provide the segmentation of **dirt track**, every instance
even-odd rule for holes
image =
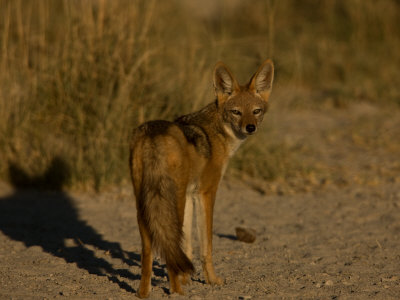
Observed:
[[[196,270],[190,286],[185,287],[187,297],[194,299],[216,299],[317,298],[324,299],[349,298],[400,299],[400,178],[399,151],[400,121],[397,110],[381,110],[369,105],[362,104],[345,110],[302,112],[278,115],[272,111],[267,121],[276,139],[282,136],[290,147],[295,146],[297,158],[311,166],[317,166],[314,172],[298,180],[273,182],[263,186],[260,181],[245,179],[247,186],[242,181],[224,180],[217,197],[214,219],[214,259],[217,274],[225,278],[225,285],[218,287],[205,286],[198,258],[194,260]],[[95,299],[132,299],[140,281],[140,240],[136,222],[136,211],[130,186],[98,195],[92,194],[45,193],[15,189],[0,183],[0,299],[52,299],[56,298]],[[165,266],[157,259],[154,264],[151,299],[170,298]],[[248,244],[237,241],[234,236],[236,226],[254,228],[257,232],[256,243]]]
[[[198,259],[194,260],[197,270],[190,286],[185,287],[186,295],[193,299],[236,299],[247,296],[254,300],[268,297],[323,298],[398,298],[400,294],[400,258],[399,249],[400,219],[400,184],[392,184],[373,188],[335,189],[321,193],[290,196],[263,196],[237,182],[225,182],[221,188],[216,205],[214,237],[214,260],[218,274],[225,278],[225,285],[221,287],[211,287],[204,284]],[[130,197],[130,190],[101,196],[72,196],[63,193],[7,192],[3,189],[4,193],[0,200],[0,299],[35,299],[72,298],[125,299],[132,298],[138,286],[140,277],[140,241],[135,219],[135,206]],[[165,268],[160,261],[155,261],[152,294],[153,299],[168,297],[168,285]],[[258,234],[255,244],[245,244],[234,239],[234,226],[254,227]]]

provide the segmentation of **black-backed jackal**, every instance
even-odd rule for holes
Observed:
[[[138,292],[138,297],[148,297],[151,290],[152,250],[157,251],[166,262],[170,283],[170,292],[184,294],[180,283],[187,283],[193,270],[191,238],[193,207],[195,207],[200,246],[200,253],[206,282],[212,284],[222,284],[223,280],[215,274],[212,259],[212,240],[213,210],[217,188],[226,168],[229,159],[244,140],[250,135],[255,133],[267,109],[274,76],[273,61],[265,60],[246,85],[240,86],[227,67],[221,62],[217,63],[213,77],[216,100],[199,111],[179,117],[173,122],[159,120],[147,122],[135,129],[130,145],[130,166],[137,208],[137,217],[142,243],[142,263],[141,280]]]

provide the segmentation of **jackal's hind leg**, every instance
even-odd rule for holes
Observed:
[[[169,278],[170,284],[170,294],[177,293],[181,295],[184,295],[183,288],[182,290],[181,284],[179,279],[179,275],[169,268],[168,269],[168,265],[167,264]]]
[[[151,239],[150,234],[140,217],[138,217],[138,221],[142,244],[141,265],[142,263],[141,275],[141,279],[138,292],[137,290],[137,296],[140,298],[146,298],[149,296],[151,288],[152,261],[153,260],[152,255]]]

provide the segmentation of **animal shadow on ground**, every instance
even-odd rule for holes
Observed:
[[[91,274],[106,276],[112,282],[116,283],[123,289],[129,292],[136,292],[126,282],[119,280],[118,276],[132,280],[139,280],[141,276],[133,274],[125,269],[116,269],[105,259],[96,257],[95,252],[88,247],[107,252],[114,258],[120,259],[130,266],[134,265],[138,266],[140,261],[140,255],[132,252],[123,251],[119,243],[107,241],[92,227],[79,217],[79,213],[72,200],[62,188],[69,179],[69,170],[67,165],[62,159],[55,157],[46,172],[39,176],[30,176],[16,164],[9,162],[9,177],[16,191],[11,195],[0,199],[0,230],[13,240],[23,242],[26,247],[39,246],[46,252],[57,257],[63,258],[67,263],[74,263],[80,268],[86,270]]]
[[[217,236],[221,238],[225,238],[231,240],[236,241],[238,240],[236,236],[229,234],[217,234]]]

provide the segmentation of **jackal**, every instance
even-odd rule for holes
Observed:
[[[135,129],[130,145],[130,167],[137,208],[137,217],[142,243],[142,254],[141,259],[142,267],[140,284],[137,295],[141,297],[148,297],[151,289],[152,258],[152,250],[157,251],[166,262],[170,283],[170,292],[184,294],[181,285],[187,283],[193,270],[191,238],[193,209],[195,207],[200,246],[200,254],[206,282],[210,284],[222,284],[223,280],[215,274],[212,259],[212,240],[213,210],[217,188],[226,168],[229,159],[244,140],[250,135],[255,133],[267,109],[274,76],[274,67],[271,60],[265,60],[246,85],[240,86],[229,69],[221,62],[216,64],[213,75],[213,80],[216,96],[216,100],[197,112],[182,116],[172,122],[161,120],[146,122]]]

